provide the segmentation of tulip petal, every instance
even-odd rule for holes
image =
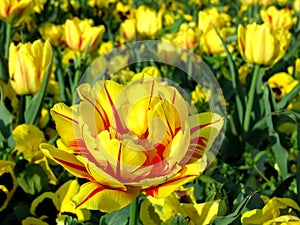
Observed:
[[[61,138],[64,143],[69,146],[71,142],[72,144],[76,139],[75,131],[79,129],[77,124],[79,124],[77,120],[75,120],[74,115],[75,115],[70,107],[67,106],[63,103],[59,103],[54,105],[50,112],[52,117],[56,123],[56,127],[57,131]]]
[[[184,184],[190,182],[196,178],[200,173],[200,163],[196,162],[197,163],[188,164],[180,171],[174,176],[165,182],[157,186],[151,187],[144,190],[146,194],[153,196],[151,197],[159,198],[163,198],[168,196],[169,195],[178,188]]]
[[[209,150],[219,133],[223,126],[224,122],[223,118],[219,115],[214,113],[206,112],[195,115],[189,116],[189,120],[191,136],[189,150],[186,156],[185,160],[188,160],[189,157],[192,157],[191,161],[196,160],[202,157],[205,152]]]
[[[110,212],[118,210],[128,205],[138,196],[138,192],[136,191],[129,192],[129,191],[126,192],[114,189],[107,189],[99,183],[93,182],[87,182],[80,187],[80,191],[77,195],[73,197],[73,200],[79,209],[83,208],[93,210],[100,210],[104,212]]]
[[[40,147],[41,151],[49,158],[53,160],[57,163],[61,165],[68,171],[72,174],[74,175],[82,178],[93,179],[88,173],[83,163],[76,158],[80,156],[77,156],[73,155],[64,151],[60,149],[58,149],[51,145],[47,144],[41,144]]]

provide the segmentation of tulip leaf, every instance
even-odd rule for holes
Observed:
[[[33,124],[36,125],[40,116],[40,112],[42,107],[43,100],[45,96],[46,91],[49,78],[51,73],[51,69],[53,58],[53,56],[52,56],[47,69],[42,85],[40,89],[37,94],[33,97],[28,106],[26,106],[26,109],[24,115],[25,119],[25,123],[29,124]]]
[[[299,94],[300,88],[300,83],[298,83],[290,92],[285,94],[284,96],[278,104],[278,109],[282,109],[289,103]]]
[[[218,31],[214,25],[214,28],[217,34],[221,41],[223,46],[226,53],[227,58],[229,65],[230,71],[232,78],[232,83],[233,87],[236,92],[236,96],[235,94],[236,100],[238,117],[240,125],[242,125],[244,120],[244,110],[246,106],[245,101],[245,95],[246,97],[245,91],[239,79],[238,72],[233,60],[233,59],[226,45],[226,44]]]
[[[0,80],[5,81],[3,82],[7,82],[9,77],[7,63],[5,59],[2,55],[1,53],[0,55]]]
[[[120,210],[113,212],[105,214],[101,219],[100,224],[101,225],[114,225],[116,224],[121,225],[125,225],[129,222],[128,221],[130,209],[128,205],[127,207],[125,207]]]
[[[294,175],[292,176],[291,176],[287,178],[278,185],[280,186],[277,186],[273,193],[272,192],[271,198],[274,197],[284,197],[284,195],[288,190],[292,182],[295,180],[296,176]]]
[[[264,86],[264,96],[265,110],[267,126],[269,131],[269,138],[272,144],[271,148],[275,156],[276,162],[278,163],[279,171],[280,169],[280,174],[283,179],[287,178],[288,174],[287,167],[288,157],[288,153],[285,148],[281,145],[280,140],[279,134],[275,132],[271,115],[272,111],[270,103],[275,102],[274,97],[271,93],[270,85],[266,84]],[[270,98],[271,96],[271,100],[270,102]]]
[[[3,102],[3,96],[1,88],[0,89],[0,141],[5,141],[10,140],[12,130],[12,126],[13,116],[8,110],[5,106]]]
[[[245,211],[247,205],[249,201],[256,193],[257,192],[252,192],[241,202],[234,212],[226,216],[220,216],[216,217],[216,218],[213,223],[215,225],[227,225],[231,224],[241,215],[243,211]]]
[[[297,171],[298,171],[296,175],[297,189],[297,198],[299,204],[300,202],[300,172],[299,174],[300,168],[300,150],[299,152],[300,146],[300,127],[298,124],[297,135],[298,154],[297,157]]]
[[[43,190],[42,189],[48,185],[49,181],[49,180],[47,175],[41,166],[37,164],[30,164],[26,169],[21,172],[17,178],[18,183],[24,191],[25,193],[33,195],[38,193]]]

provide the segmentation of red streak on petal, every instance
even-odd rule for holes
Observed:
[[[103,191],[105,188],[103,187],[99,187],[95,189],[78,205],[76,206],[79,207],[85,203],[96,194],[99,192]]]
[[[92,104],[102,119],[103,123],[104,121],[104,125],[105,129],[108,129],[109,128],[108,119],[106,114],[103,109],[101,110],[105,113],[105,117],[107,118],[104,118],[98,107],[89,99],[84,95],[82,93],[83,98],[91,104]],[[100,104],[99,104],[101,108],[102,108]]]
[[[119,149],[118,156],[118,160],[116,170],[116,175],[117,179],[120,178],[121,178],[121,170],[120,166],[121,160],[122,148],[122,144],[120,144]]]
[[[174,104],[176,96],[176,91],[175,90],[173,91],[172,104]]]
[[[87,172],[85,167],[83,166],[77,165],[66,161],[55,157],[53,158],[59,162],[64,165],[72,168],[76,170],[79,170],[86,173]]]
[[[62,114],[55,111],[53,111],[54,113],[72,122],[78,125],[79,124],[78,121],[75,120]]]
[[[124,128],[121,120],[115,107],[115,105],[114,105],[110,95],[106,87],[106,85],[104,85],[104,89],[105,91],[111,106],[114,116],[116,123],[116,129],[119,133],[124,134],[128,133],[128,129]]]
[[[206,146],[206,143],[205,145],[204,141],[208,141],[209,140],[205,137],[198,137],[191,139],[190,144],[198,144],[204,146]]]
[[[220,119],[216,120],[216,121],[205,124],[204,124],[191,128],[190,131],[191,134],[195,133],[196,131],[201,129],[207,126],[211,125],[220,121]]]

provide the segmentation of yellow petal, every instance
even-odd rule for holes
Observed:
[[[193,180],[198,176],[200,175],[200,163],[195,162],[197,163],[188,164],[174,176],[165,182],[157,186],[152,187],[145,189],[145,193],[152,196],[156,198],[162,198],[167,197],[171,193],[184,184],[189,182]]]
[[[115,189],[107,189],[103,186],[98,183],[94,182],[89,182],[82,185],[78,194],[72,198],[78,208],[81,209],[100,210],[104,212],[110,212],[118,210],[126,206],[132,202],[138,195],[138,191],[129,192],[125,192]]]
[[[72,174],[78,177],[90,179],[93,179],[88,173],[83,163],[78,160],[76,156],[59,149],[58,149],[53,146],[49,144],[41,144],[40,147],[41,151],[49,158],[53,160],[57,163],[61,165],[68,171]]]
[[[67,106],[63,103],[59,103],[54,105],[50,112],[52,117],[54,120],[56,124],[56,128],[58,133],[61,137],[62,141],[67,145],[69,146],[73,143],[75,142],[76,138],[75,132],[79,130],[78,124],[79,124],[75,117],[75,114],[70,107]]]

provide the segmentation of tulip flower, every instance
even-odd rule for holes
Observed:
[[[207,153],[223,124],[223,118],[215,113],[202,113],[189,116],[187,104],[181,95],[176,89],[161,82],[156,81],[152,78],[139,80],[123,86],[113,81],[97,81],[92,87],[86,83],[79,86],[77,90],[79,96],[82,101],[78,104],[69,107],[62,103],[57,104],[51,109],[51,114],[56,124],[56,128],[61,138],[56,147],[48,144],[41,144],[40,147],[44,154],[58,163],[75,176],[85,178],[91,181],[82,184],[79,193],[72,198],[78,209],[85,208],[109,212],[117,210],[129,204],[142,192],[157,198],[166,197],[173,191],[184,184],[193,180],[203,171],[206,165]]]
[[[65,32],[66,42],[69,48],[73,50],[84,52],[88,49],[89,53],[95,50],[105,31],[105,27],[103,25],[95,26],[91,26],[91,20],[86,19],[84,20],[80,20],[80,19],[76,17],[71,20],[68,19],[65,24]]]
[[[120,31],[123,37],[128,41],[129,41],[129,42],[134,40],[135,39],[136,31],[136,23],[135,19],[126,19],[125,21],[121,23],[120,27]]]
[[[38,40],[32,43],[21,44],[21,43],[16,46],[12,42],[9,49],[9,67],[10,81],[14,90],[20,95],[31,94],[35,94],[40,88],[52,57],[52,50],[51,46],[47,40],[44,44],[41,40]]]
[[[0,1],[0,20],[2,20],[7,23],[10,24],[18,25],[19,24],[23,21],[24,17],[30,13],[33,7],[33,1],[29,0],[2,0],[4,1]]]
[[[230,25],[231,18],[229,14],[219,12],[218,8],[214,7],[210,8],[208,8],[198,12],[198,27],[199,31],[204,33],[208,31],[209,29],[213,28],[212,25],[219,29],[228,25]]]
[[[162,9],[158,12],[144,5],[142,5],[137,8],[136,12],[136,16],[137,30],[140,35],[148,37],[154,39],[161,30],[162,28],[162,17],[163,9]]]
[[[260,12],[262,20],[266,23],[270,23],[272,26],[285,28],[285,29],[289,30],[293,26],[294,22],[296,22],[293,18],[291,10],[287,9],[287,8],[279,10],[274,6],[270,6],[267,10],[261,10]]]
[[[44,24],[39,28],[39,33],[40,33],[44,40],[46,40],[50,42],[52,46],[57,46],[64,45],[65,43],[65,38],[64,25],[58,25],[51,23],[48,22]]]
[[[253,24],[249,24],[244,27],[243,25],[239,25],[238,30],[238,44],[240,53],[246,62],[261,65],[264,67],[268,68],[272,66],[283,57],[290,43],[291,35],[288,31],[282,28],[278,28],[272,27],[268,24],[265,23],[261,25],[254,23]]]

